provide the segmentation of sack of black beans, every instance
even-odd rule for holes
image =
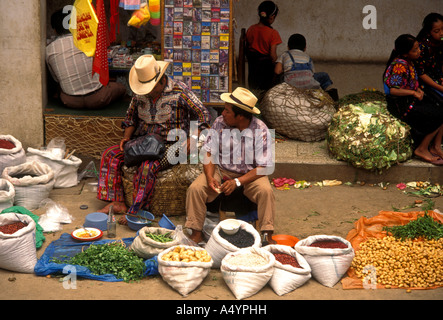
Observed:
[[[262,248],[274,254],[275,259],[274,272],[269,284],[277,295],[281,296],[291,292],[305,284],[311,277],[311,269],[309,265],[302,255],[289,246],[276,244],[278,245],[268,245]]]
[[[331,288],[338,283],[349,268],[355,255],[355,253],[350,242],[345,239],[338,236],[322,235],[315,235],[299,241],[293,248],[303,256],[311,267],[313,278],[323,285]]]
[[[274,270],[275,258],[269,251],[256,247],[251,247],[238,250],[238,251],[229,253],[223,258],[220,269],[222,273],[225,282],[237,299],[241,300],[252,296],[259,292],[269,281],[272,277]]]
[[[229,235],[224,232],[221,227],[221,223],[218,224],[213,230],[210,238],[205,246],[205,248],[212,257],[214,261],[213,268],[220,268],[221,262],[222,260],[228,253],[237,251],[243,248],[252,247],[261,247],[261,238],[259,233],[250,223],[239,220],[240,224],[239,230],[234,235]]]

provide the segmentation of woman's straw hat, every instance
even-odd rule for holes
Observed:
[[[221,94],[220,98],[224,101],[228,103],[232,104],[242,109],[254,114],[260,114],[260,110],[255,106],[258,100],[256,96],[251,92],[247,89],[241,87],[237,87],[232,93],[225,93]]]
[[[136,61],[130,71],[129,76],[129,84],[131,89],[135,94],[140,95],[145,95],[151,92],[157,83],[161,78],[165,72],[170,62],[158,61],[156,60],[153,55],[141,55]]]

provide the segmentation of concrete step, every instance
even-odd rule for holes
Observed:
[[[374,172],[363,169],[357,168],[346,162],[336,160],[330,155],[325,141],[310,143],[291,140],[284,140],[286,141],[276,143],[276,163],[275,170],[271,177],[281,177],[292,178],[296,180],[317,181],[338,179],[343,182],[352,182],[363,181],[367,183],[378,183],[382,182],[391,183],[395,183],[415,181],[428,181],[443,184],[443,167],[436,166],[417,159],[412,159],[406,162],[395,165],[388,169],[385,169],[380,172]]]

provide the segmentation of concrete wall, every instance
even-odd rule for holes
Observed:
[[[22,142],[25,148],[30,145],[39,147],[43,142],[43,131],[42,104],[44,97],[43,93],[45,89],[44,84],[44,33],[42,25],[45,25],[45,0],[0,0],[0,98],[0,134],[10,134]]]
[[[279,55],[287,49],[287,41],[292,33],[301,33],[307,38],[307,51],[314,60],[331,60],[351,62],[385,62],[388,58],[394,45],[394,41],[401,33],[410,33],[415,35],[419,32],[424,17],[431,12],[443,12],[443,0],[425,0],[419,1],[411,0],[279,0],[273,0],[279,7],[279,13],[273,27],[278,30],[283,41],[278,49]],[[258,14],[257,9],[262,0],[239,0],[234,2],[236,29],[236,37],[240,35],[240,30],[258,22]],[[369,14],[365,14],[362,9],[371,4],[376,10],[376,29],[365,29],[362,22]]]

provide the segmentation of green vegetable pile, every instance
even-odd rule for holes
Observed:
[[[146,236],[157,242],[165,243],[173,241],[173,239],[171,236],[171,232],[168,232],[164,234],[158,233],[152,233],[146,232]]]
[[[403,226],[398,226],[384,227],[383,230],[389,233],[394,237],[402,240],[423,238],[429,240],[437,240],[443,237],[443,224],[435,220],[430,216],[426,212],[425,215],[417,218],[418,219],[414,220]]]
[[[386,101],[366,101],[358,103],[343,105],[339,109],[334,116],[329,126],[326,138],[329,150],[336,159],[346,161],[356,167],[374,171],[390,168],[394,164],[406,161],[412,157],[412,145],[408,126],[391,115],[387,110]]]
[[[94,275],[112,274],[126,282],[140,280],[143,276],[145,269],[145,265],[143,259],[138,257],[135,253],[127,249],[123,243],[119,242],[112,242],[105,244],[91,245],[85,250],[66,260],[52,259],[52,262],[59,263],[65,263],[87,267]]]

